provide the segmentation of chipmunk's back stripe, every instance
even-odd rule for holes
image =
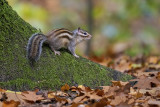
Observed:
[[[60,33],[56,35],[55,34],[55,39],[60,38],[64,38],[62,37],[69,39],[69,40],[73,38],[73,37],[70,33],[66,32],[62,32]]]
[[[63,30],[68,30],[64,28],[61,28],[59,29],[54,30],[54,32],[60,31]]]
[[[69,35],[73,35],[73,33],[68,30],[64,29],[62,30],[58,30],[54,32],[55,37],[63,33],[68,33]]]
[[[66,35],[68,35],[70,39],[71,38],[72,38],[73,33],[69,31],[63,30],[64,31],[55,32],[55,37],[60,37]]]
[[[64,35],[58,38],[65,38],[69,40],[72,39],[68,37],[70,36]]]
[[[49,32],[48,36],[54,35],[52,34],[56,35],[61,34],[59,33],[66,32],[70,34],[70,35],[74,34],[70,31],[66,29],[62,28],[61,29],[53,30],[50,34]]]

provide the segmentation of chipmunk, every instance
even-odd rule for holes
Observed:
[[[79,28],[73,31],[70,31],[66,29],[62,28],[60,29],[52,30],[52,31],[45,35],[40,33],[33,34],[29,39],[28,41],[27,48],[27,56],[29,60],[33,61],[37,61],[40,57],[42,50],[42,46],[44,42],[48,44],[50,44],[49,45],[51,49],[55,54],[56,55],[60,55],[60,51],[57,51],[60,49],[64,47],[64,48],[68,48],[68,49],[71,53],[73,55],[77,58],[79,58],[79,57],[75,52],[75,47],[76,45],[84,40],[87,40],[91,38],[92,36],[87,32]]]

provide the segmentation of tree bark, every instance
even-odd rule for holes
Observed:
[[[36,87],[43,89],[59,89],[62,85],[66,83],[70,85],[83,84],[93,87],[98,86],[105,85],[109,85],[111,80],[119,80],[126,81],[132,78],[131,76],[127,75],[121,73],[105,67],[86,59],[81,57],[80,58],[76,58],[72,55],[66,50],[62,48],[62,54],[59,56],[55,56],[54,54],[48,46],[49,45],[44,45],[41,57],[38,61],[33,68],[30,66],[28,61],[26,57],[26,48],[27,42],[30,36],[34,33],[39,31],[34,28],[17,15],[17,14],[8,4],[6,0],[0,0],[0,56],[0,88],[6,88],[12,90],[24,90],[33,89]]]

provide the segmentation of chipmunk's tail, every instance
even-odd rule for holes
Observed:
[[[35,33],[37,34],[34,34],[29,38],[27,46],[27,58],[32,62],[33,62],[37,61],[40,57],[42,50],[42,46],[43,44],[47,39],[45,35],[39,33]]]

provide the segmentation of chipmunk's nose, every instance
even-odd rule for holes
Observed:
[[[91,37],[93,36],[89,34],[90,39]]]
[[[89,34],[87,38],[87,39],[91,39],[92,35]]]

